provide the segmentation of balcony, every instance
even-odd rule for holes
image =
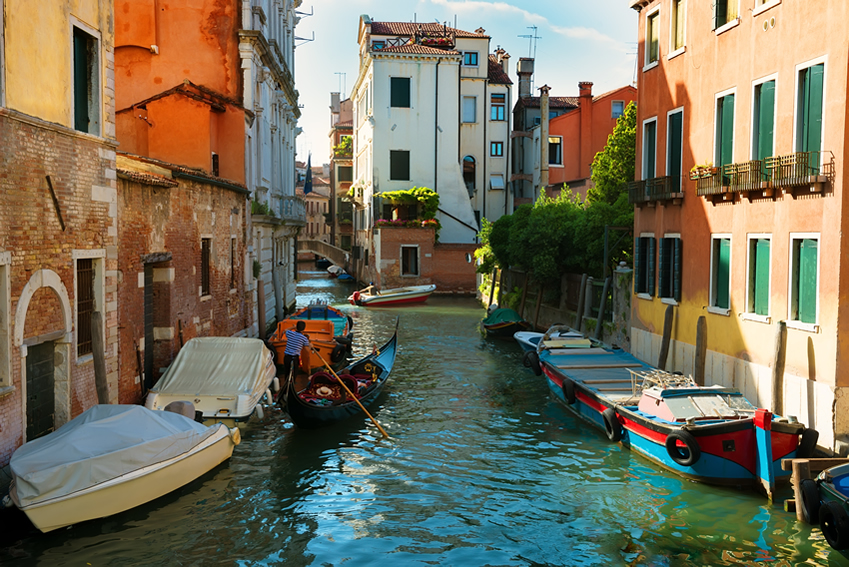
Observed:
[[[282,196],[282,212],[281,219],[285,224],[302,226],[306,224],[306,210],[305,203],[302,198],[291,196]]]
[[[680,205],[684,195],[681,189],[681,178],[672,176],[663,176],[650,179],[630,182],[627,186],[629,197],[629,203],[639,206],[645,204],[653,206],[657,203],[665,204],[670,202],[674,205]]]
[[[739,163],[726,164],[720,168],[714,167],[704,167],[694,168],[690,175],[691,180],[696,181],[696,194],[714,199],[721,195],[722,200],[733,200],[736,194],[747,194],[749,198],[773,196],[775,189],[790,193],[795,197],[802,193],[820,193],[834,174],[834,159],[831,152],[812,151],[814,152],[800,152]]]

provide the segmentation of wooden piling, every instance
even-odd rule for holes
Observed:
[[[595,335],[595,339],[601,341],[603,338],[603,324],[606,311],[607,298],[612,282],[612,276],[605,277],[602,293],[601,303],[599,307],[599,313],[597,321],[597,325]]]
[[[520,317],[524,318],[524,310],[526,302],[528,288],[529,286],[529,274],[526,273],[525,275],[522,295],[520,304],[519,313]]]
[[[491,280],[491,288],[487,307],[491,306],[493,302],[493,299],[496,286],[496,279],[498,271],[497,268],[493,270]]]
[[[699,385],[705,385],[705,373],[707,342],[707,328],[706,319],[703,315],[699,317],[697,324],[696,343],[696,348],[694,366],[694,380]]]
[[[673,321],[673,306],[668,304],[665,313],[662,340],[658,360],[658,368],[662,370],[666,370],[666,365],[668,357],[669,347],[671,336],[671,329]]]
[[[266,338],[265,302],[265,298],[264,283],[260,280],[257,281],[257,301],[259,336],[260,339],[265,340]]]
[[[95,381],[98,404],[110,404],[105,359],[105,355],[103,335],[103,321],[102,314],[98,311],[93,311],[91,317],[91,334]]]
[[[586,282],[587,282],[588,275],[585,272],[582,276],[579,292],[579,297],[574,326],[575,330],[580,330],[581,321],[583,313],[583,307],[585,299]]]
[[[802,487],[801,489],[802,480],[810,478],[810,470],[809,461],[804,459],[794,459],[792,463],[792,474],[791,481],[793,485],[794,497],[796,504],[796,516],[798,521],[805,522],[803,508],[800,504],[802,501]]]
[[[594,281],[592,277],[588,277],[586,282],[584,302],[583,319],[581,322],[581,324],[578,328],[579,331],[584,324],[583,320],[587,320],[591,319],[592,312],[593,298],[593,281]]]
[[[542,301],[543,293],[543,288],[542,284],[538,284],[538,289],[536,305],[533,323],[533,329],[536,330],[537,328],[537,324],[539,317],[540,309]]]
[[[786,345],[786,321],[779,321],[776,331],[775,336],[774,357],[772,367],[772,390],[771,409],[774,414],[779,415],[783,415],[783,393]]]

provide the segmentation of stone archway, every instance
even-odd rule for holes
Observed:
[[[16,310],[13,343],[19,350],[20,356],[22,398],[22,430],[26,438],[27,425],[26,388],[27,378],[26,374],[28,346],[24,341],[24,333],[28,309],[33,298],[37,291],[43,288],[49,288],[54,292],[61,306],[61,335],[46,337],[43,342],[53,341],[55,361],[54,367],[55,427],[58,427],[70,420],[70,379],[72,335],[72,310],[69,295],[59,275],[54,270],[42,269],[35,272],[24,287],[19,298]]]

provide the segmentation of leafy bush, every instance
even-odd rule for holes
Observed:
[[[439,195],[431,189],[424,187],[414,187],[408,190],[402,190],[378,193],[377,196],[394,205],[418,205],[421,219],[426,220],[433,219],[438,211],[439,203]]]

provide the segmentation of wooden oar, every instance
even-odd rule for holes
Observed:
[[[345,390],[354,400],[384,436],[388,438],[388,434],[368,411],[354,394],[341,379],[327,362],[316,349],[309,347],[319,358],[323,362],[327,368]]]

